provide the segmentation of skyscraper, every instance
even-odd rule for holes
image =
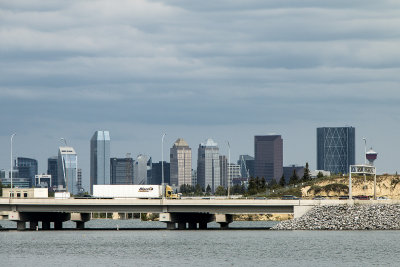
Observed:
[[[266,135],[264,136],[255,136],[255,151],[254,172],[254,176],[260,178],[264,177],[268,183],[274,178],[278,182],[282,175],[283,171],[283,141],[280,135]]]
[[[58,160],[58,187],[63,186],[62,187],[67,189],[71,193],[75,195],[80,191],[77,185],[77,176],[78,162],[77,155],[75,151],[72,147],[59,147]]]
[[[247,178],[254,177],[254,157],[247,155],[240,155],[237,164],[240,165],[241,175],[242,178]]]
[[[159,184],[159,186],[162,182],[162,164],[164,167],[164,183],[169,184],[170,184],[170,163],[164,161],[163,165],[161,161],[157,162],[159,163],[152,163],[152,172],[150,184]]]
[[[35,183],[35,177],[38,173],[38,164],[37,160],[29,158],[21,157],[17,157],[15,166],[18,171],[19,175],[18,178],[29,178],[29,185],[30,187],[34,187]]]
[[[150,158],[146,155],[139,154],[134,162],[134,168],[133,166],[134,174],[133,176],[134,184],[148,184],[148,163]]]
[[[191,149],[187,143],[183,138],[178,138],[170,150],[170,185],[179,187],[184,184],[192,185],[192,153]]]
[[[205,142],[200,144],[198,150],[197,180],[198,182],[205,190],[209,186],[211,187],[211,191],[215,192],[216,188],[220,185],[220,172],[219,151],[218,144],[210,138],[205,141]]]
[[[110,136],[109,131],[96,131],[91,139],[90,144],[90,189],[93,193],[93,184],[111,184],[110,175]]]
[[[129,153],[126,158],[111,158],[110,160],[111,172],[111,184],[133,184],[133,166],[134,160],[130,157]]]
[[[345,174],[349,172],[349,166],[355,164],[355,127],[322,127],[317,129],[317,169],[322,170],[329,171],[332,173],[340,173]]]
[[[56,156],[48,158],[48,161],[47,174],[51,175],[52,178],[51,183],[52,188],[53,186],[57,187],[58,185],[58,158],[59,157]]]
[[[226,156],[225,155],[221,155],[219,156],[220,170],[220,185],[224,186],[226,189],[228,185],[228,161]]]

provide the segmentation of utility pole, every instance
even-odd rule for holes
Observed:
[[[163,165],[164,160],[163,153],[164,155],[163,149],[164,139],[166,135],[166,133],[163,133],[161,143],[161,155],[162,153],[161,157],[162,161],[161,160],[162,174],[162,196],[163,200],[165,196],[164,179],[164,163]]]
[[[13,139],[16,134],[17,133],[13,133],[11,136],[11,150],[10,155],[11,153],[10,158],[10,185],[11,183],[10,197],[13,198]]]
[[[228,171],[228,200],[230,197],[230,183],[231,185],[230,179],[231,175],[230,162],[230,145],[229,141],[227,142],[228,146],[228,165],[227,163]]]

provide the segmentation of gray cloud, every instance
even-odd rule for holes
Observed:
[[[115,155],[123,156],[125,152],[152,154],[157,160],[160,132],[167,131],[172,143],[175,137],[184,136],[194,149],[206,137],[214,137],[222,144],[229,138],[238,148],[232,155],[252,152],[253,134],[273,132],[283,133],[285,143],[285,163],[303,163],[308,160],[314,167],[315,155],[315,127],[347,124],[357,126],[357,137],[365,136],[376,146],[382,160],[379,167],[381,171],[396,171],[395,146],[388,140],[395,140],[399,132],[400,113],[397,104],[400,99],[399,85],[400,53],[399,3],[395,1],[262,1],[145,1],[42,1],[8,1],[0,3],[0,123],[0,146],[4,152],[0,156],[0,169],[8,166],[9,133],[18,131],[17,153],[39,157],[43,171],[46,157],[56,150],[60,136],[69,137],[81,155],[80,161],[88,176],[88,141],[94,130],[107,128],[111,131]]]

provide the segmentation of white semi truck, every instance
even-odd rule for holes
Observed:
[[[152,198],[162,198],[162,190],[163,186],[159,185],[93,185],[93,192],[92,196],[99,198],[143,198],[147,199]],[[173,190],[168,184],[165,188],[165,198],[180,198],[180,194],[173,194]]]

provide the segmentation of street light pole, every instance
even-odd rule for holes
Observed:
[[[232,175],[231,176],[230,160],[230,145],[229,141],[227,142],[228,146],[228,165],[227,163],[228,171],[228,200],[230,197],[230,187],[231,181],[230,183],[230,178]]]
[[[162,198],[166,197],[165,196],[164,179],[164,163],[163,165],[164,159],[164,154],[163,149],[164,139],[166,135],[166,133],[163,133],[161,143],[161,152],[162,156],[161,154],[162,162]]]
[[[10,185],[11,183],[10,197],[13,197],[13,139],[16,134],[17,133],[13,133],[11,136],[11,144],[10,161]]]
[[[366,142],[367,144],[366,138],[363,138],[364,142],[364,165],[366,165]],[[366,183],[366,175],[364,172],[364,183]]]

